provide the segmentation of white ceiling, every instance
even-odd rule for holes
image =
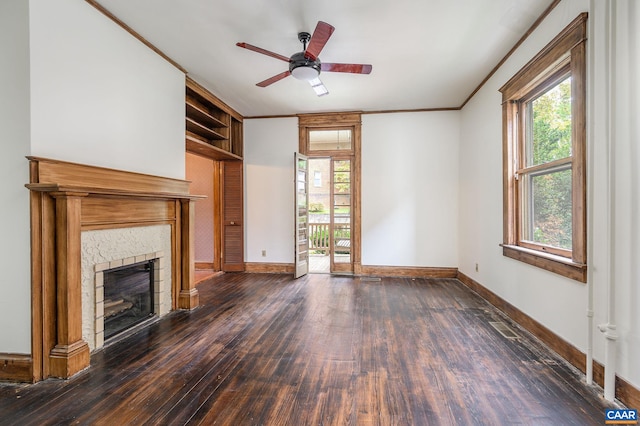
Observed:
[[[225,0],[98,0],[100,4],[187,70],[190,76],[245,116],[284,115],[300,113],[361,110],[366,111],[459,107],[549,5],[550,0]],[[302,30],[312,33],[319,19],[337,28],[319,57],[325,62],[373,64],[373,72],[368,75],[323,72],[320,77],[330,92],[328,96],[317,97],[308,83],[289,77],[266,88],[256,87],[256,83],[288,69],[285,62],[238,47],[235,42],[245,42],[287,56],[303,49],[296,35]]]

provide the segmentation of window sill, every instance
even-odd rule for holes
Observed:
[[[587,265],[575,262],[573,260],[560,256],[542,252],[518,246],[503,244],[499,244],[503,249],[503,255],[510,258],[541,268],[568,278],[584,283],[586,283],[587,277]]]

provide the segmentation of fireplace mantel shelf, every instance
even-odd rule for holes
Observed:
[[[41,192],[54,193],[56,192],[92,195],[111,196],[163,199],[171,199],[192,200],[196,201],[207,197],[203,195],[196,195],[179,193],[129,190],[125,189],[92,187],[81,186],[52,183],[32,183],[24,185],[32,191]]]

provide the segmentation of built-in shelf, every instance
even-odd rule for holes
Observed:
[[[206,141],[204,141],[199,137],[187,131],[186,140],[186,150],[204,157],[210,158],[216,160],[242,160],[242,157],[239,156],[232,153],[228,150],[218,147]]]
[[[242,160],[243,148],[242,116],[197,83],[191,79],[187,77],[185,102],[186,136],[186,150],[199,155],[218,160]]]
[[[186,130],[201,136],[206,139],[223,140],[229,139],[228,138],[212,129],[201,124],[186,116]]]
[[[228,127],[226,124],[203,109],[199,106],[191,99],[187,96],[186,105],[186,117],[192,117],[193,120],[213,128],[218,128],[216,127],[224,128]]]

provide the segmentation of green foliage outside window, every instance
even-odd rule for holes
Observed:
[[[572,176],[570,166],[558,169],[553,169],[532,175],[529,179],[531,197],[533,204],[532,221],[531,226],[533,234],[527,237],[538,243],[571,250],[572,246]],[[528,151],[528,165],[539,165],[571,156],[572,137],[571,120],[571,79],[567,78],[547,92],[530,103],[533,124],[532,135]]]
[[[323,203],[310,203],[309,206],[309,212],[314,213],[318,213],[323,212],[325,211],[325,207]]]

